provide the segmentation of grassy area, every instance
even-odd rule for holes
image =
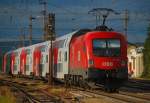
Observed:
[[[60,96],[65,93],[65,88],[61,87],[63,88],[59,87],[49,87],[51,88],[47,89],[48,92],[54,95]]]
[[[6,86],[0,86],[0,103],[16,103],[16,99],[10,89],[11,88],[9,88]]]
[[[135,79],[138,79],[138,80],[150,80],[150,78],[146,78],[146,77],[139,77],[139,78],[135,78]],[[134,78],[133,79],[134,79]]]
[[[107,100],[105,100],[101,98],[102,99],[98,98],[85,98],[87,99],[83,99],[82,102],[83,103],[113,103]]]

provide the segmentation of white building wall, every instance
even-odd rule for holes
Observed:
[[[133,72],[130,72],[130,71],[129,69],[129,74],[131,78],[132,77],[140,77],[142,74],[144,68],[143,63],[143,53],[138,51],[138,48],[132,48],[134,49],[130,49],[129,53],[128,51],[128,70],[129,68],[130,70],[130,65],[129,63],[131,63],[131,70]]]

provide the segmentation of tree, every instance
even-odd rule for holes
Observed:
[[[143,77],[150,78],[150,24],[147,31],[148,31],[147,39],[145,41],[144,46],[144,50],[143,55],[144,53],[144,59],[143,57],[144,61],[144,70],[142,76]]]
[[[1,48],[0,49],[0,73],[2,71],[2,67],[3,59],[3,54]]]

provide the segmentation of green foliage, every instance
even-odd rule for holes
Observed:
[[[2,70],[2,65],[3,61],[3,57],[0,53],[0,73]]]
[[[149,38],[150,36],[150,23],[147,29],[148,34],[147,34]]]
[[[149,78],[150,78],[150,26],[149,24],[148,31],[148,36],[144,44],[144,70],[142,76],[142,77]]]
[[[6,52],[1,50],[0,53],[0,72],[2,72],[3,66],[2,68],[3,64],[3,61],[4,55]]]

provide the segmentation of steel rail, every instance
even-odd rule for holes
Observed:
[[[74,89],[75,89],[86,92],[92,93],[98,95],[103,96],[117,100],[124,102],[131,103],[149,103],[150,100],[149,99],[145,97],[146,98],[141,97],[141,98],[138,96],[132,95],[130,94],[129,96],[128,92],[126,95],[124,92],[120,92],[119,90],[119,93],[109,93],[103,92],[105,91],[101,89],[103,88],[101,88],[97,90],[85,90],[82,88],[78,88],[74,87]]]
[[[45,93],[39,90],[34,90],[30,91],[32,90],[26,90],[28,89],[20,85],[15,82],[15,83],[11,81],[3,80],[0,81],[4,83],[2,84],[8,85],[8,86],[16,88],[18,90],[26,96],[26,98],[29,102],[30,103],[49,103],[47,102],[52,103],[57,103],[61,100],[57,98],[57,100],[55,97],[48,95]],[[39,94],[41,93],[44,94],[39,96],[42,97],[42,96],[46,98],[39,99],[35,97]],[[36,91],[37,93],[37,95],[34,95],[34,96],[29,93],[33,92]]]

